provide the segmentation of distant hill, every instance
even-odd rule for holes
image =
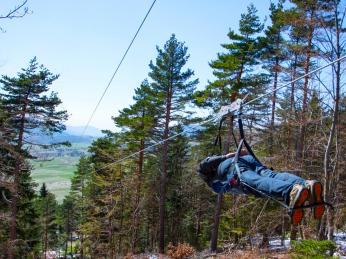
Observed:
[[[66,128],[66,132],[71,135],[82,135],[85,127],[83,126],[71,126],[67,125]],[[86,131],[84,135],[89,136],[96,138],[101,137],[103,136],[102,132],[97,128],[95,127],[89,126]]]
[[[84,135],[82,135],[84,127],[80,126],[67,126],[65,131],[61,133],[55,133],[52,135],[46,135],[38,130],[34,130],[32,133],[27,136],[29,142],[40,144],[50,144],[60,142],[68,141],[71,143],[86,143],[90,144],[93,140],[99,137],[103,136],[100,130],[94,127],[89,127]]]

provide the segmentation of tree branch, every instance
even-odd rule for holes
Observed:
[[[6,15],[0,15],[0,19],[6,19],[21,18],[25,16],[29,11],[28,7],[24,7],[26,4],[28,0],[26,0],[19,5],[14,7],[14,9],[9,11]],[[22,9],[23,9],[23,12],[21,13],[18,12]]]
[[[1,193],[2,193],[2,196],[4,200],[7,204],[11,204],[13,202],[7,198],[3,189]]]

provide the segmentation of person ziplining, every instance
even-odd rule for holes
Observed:
[[[302,220],[304,214],[302,206],[308,201],[313,207],[313,214],[315,219],[320,220],[323,215],[325,210],[322,186],[320,182],[313,180],[306,180],[293,174],[286,172],[275,172],[262,164],[244,150],[242,150],[238,161],[238,164],[241,174],[239,178],[234,165],[234,158],[237,153],[230,153],[226,155],[206,157],[199,165],[198,170],[199,176],[211,187],[214,192],[219,193],[231,192],[237,194],[252,194],[257,196],[260,192],[277,199],[283,200],[288,207],[292,209],[291,216],[293,225],[298,225]]]
[[[231,116],[232,122],[237,116],[239,128],[240,138],[239,145],[233,135],[237,148],[237,152],[224,155],[206,157],[199,165],[197,171],[199,175],[215,193],[222,193],[231,192],[237,194],[252,194],[261,197],[269,198],[277,202],[282,206],[288,209],[293,225],[299,225],[304,217],[304,208],[313,208],[313,214],[315,219],[320,220],[325,212],[325,205],[332,207],[330,204],[325,202],[323,198],[323,188],[321,182],[314,180],[306,180],[293,174],[286,172],[276,172],[268,168],[260,162],[253,152],[250,146],[246,141],[243,128],[242,119],[242,108],[244,100],[239,99],[228,106],[222,107],[220,111],[221,117],[218,135],[215,142],[215,146],[219,142],[221,150],[221,134],[220,134],[222,123],[227,116]],[[242,148],[245,146],[246,150]]]

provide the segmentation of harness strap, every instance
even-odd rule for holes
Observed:
[[[290,207],[283,202],[282,202],[275,198],[270,196],[267,194],[249,185],[243,181],[242,182],[241,176],[241,172],[238,163],[239,158],[241,149],[242,149],[242,146],[245,145],[251,155],[253,155],[256,160],[258,160],[255,155],[254,155],[252,150],[248,148],[249,146],[244,138],[240,140],[238,148],[233,161],[239,181],[239,184],[251,189],[262,196],[266,197],[278,203],[282,206],[286,208],[286,209],[290,209]]]
[[[241,115],[240,113],[238,116],[238,120],[239,130],[240,136],[243,141],[243,143],[250,154],[254,157],[257,162],[261,163],[254,153],[252,149],[248,143],[247,142],[245,138],[245,136],[243,126]],[[241,151],[239,149],[238,147],[237,153]]]
[[[222,149],[222,145],[221,134],[222,125],[226,118],[227,117],[222,117],[219,123],[218,132],[218,133],[214,142],[214,146],[215,146],[219,145],[220,151],[221,153]]]
[[[216,137],[214,142],[214,146],[216,146],[218,145],[220,149],[220,152],[222,152],[222,144],[221,131],[223,122],[225,121],[227,117],[225,116],[223,116],[219,122],[218,133]],[[232,137],[235,144],[236,148],[238,148],[238,143],[235,135],[233,129],[232,131]],[[232,124],[233,124],[234,118],[233,114],[231,117]]]
[[[325,205],[334,210],[333,206],[329,203],[325,202],[313,204],[305,205],[293,208],[289,207],[288,205],[274,197],[271,196],[255,188],[244,182],[241,178],[241,172],[238,163],[241,150],[244,145],[250,155],[254,157],[257,162],[261,163],[254,153],[250,146],[245,139],[245,137],[241,115],[241,107],[238,114],[238,121],[240,137],[240,141],[238,145],[232,130],[232,135],[236,145],[237,149],[233,162],[235,168],[236,174],[234,178],[233,177],[229,183],[231,187],[238,184],[246,187],[254,191],[260,195],[260,196],[265,197],[279,204],[283,207],[287,209],[290,215],[294,210],[299,209],[311,208],[320,205]],[[218,143],[221,151],[221,130],[223,121],[226,119],[226,116],[223,116],[220,121],[217,137],[215,141],[215,147]],[[234,116],[231,117],[233,123]]]
[[[272,200],[275,202],[276,202],[282,206],[283,207],[289,210],[290,211],[292,211],[292,208],[291,208],[286,204],[275,198],[249,185],[241,180],[240,179],[240,184],[249,188],[256,192],[262,196]]]

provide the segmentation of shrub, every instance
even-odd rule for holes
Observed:
[[[132,253],[130,252],[128,252],[124,257],[124,259],[133,259],[134,257]]]
[[[312,258],[317,259],[332,258],[332,256],[336,248],[335,242],[328,240],[319,241],[315,240],[303,240],[298,242],[296,241],[292,241],[293,254],[292,255],[293,258]]]
[[[183,242],[185,243],[179,243],[177,244],[179,245],[175,246],[171,243],[169,243],[167,247],[168,249],[167,254],[170,258],[175,259],[185,259],[190,257],[194,255],[195,253],[195,252],[194,248],[187,243]]]

